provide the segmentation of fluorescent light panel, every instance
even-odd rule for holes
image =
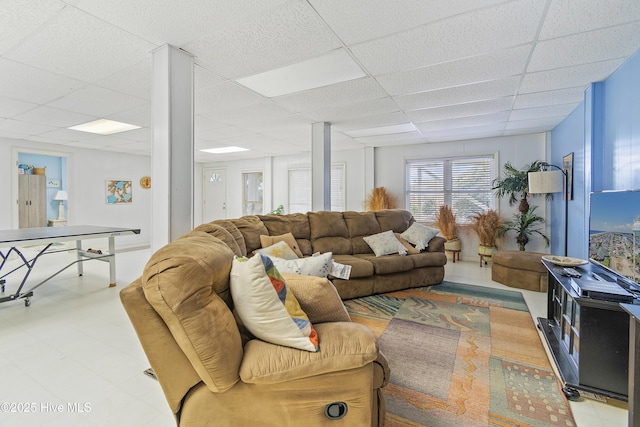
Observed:
[[[358,65],[344,49],[339,49],[326,55],[240,79],[236,79],[236,82],[266,97],[274,97],[320,87],[364,77],[366,75]]]
[[[125,123],[104,119],[99,119],[94,121],[70,127],[68,129],[103,135],[109,135],[126,131],[140,128],[140,126]]]
[[[241,147],[235,146],[229,146],[225,147],[213,148],[207,149],[203,149],[199,151],[215,154],[219,154],[230,153],[236,152],[249,151],[249,149]]]
[[[361,137],[396,134],[411,132],[415,131],[416,129],[413,123],[406,123],[404,124],[392,125],[388,126],[372,128],[360,129],[343,132],[349,136],[356,138]]]

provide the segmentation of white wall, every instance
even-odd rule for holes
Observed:
[[[501,174],[504,162],[510,162],[514,167],[519,168],[536,160],[545,160],[546,146],[546,134],[535,134],[449,142],[399,146],[379,147],[375,149],[375,185],[385,187],[404,202],[406,190],[404,168],[406,161],[412,159],[435,158],[472,155],[491,154],[497,154],[498,166]],[[479,259],[477,254],[478,238],[472,230],[462,231],[463,249],[461,254],[463,259],[470,260]],[[510,220],[517,210],[517,206],[509,207],[507,200],[497,201],[497,208],[504,218]],[[535,236],[526,247],[527,251],[548,252],[543,240]],[[547,204],[543,198],[536,198],[529,202],[533,205],[539,205],[537,212],[541,217],[546,217]],[[514,238],[504,238],[500,248],[517,250],[518,248]]]
[[[150,175],[150,157],[64,146],[0,138],[0,180],[4,184],[0,186],[0,200],[4,200],[10,205],[0,211],[0,229],[15,229],[13,217],[16,211],[13,189],[17,181],[16,165],[12,163],[12,148],[64,153],[68,155],[68,185],[69,195],[67,216],[69,225],[92,225],[141,228],[141,235],[121,236],[115,239],[116,247],[124,247],[147,246],[150,241],[151,203],[151,190],[145,190],[139,184],[141,177]],[[122,179],[131,180],[133,184],[133,203],[124,205],[110,205],[106,203],[106,179]],[[107,244],[96,240],[96,244]]]

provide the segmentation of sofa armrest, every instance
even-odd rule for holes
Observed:
[[[444,244],[446,241],[446,239],[440,236],[436,236],[430,240],[427,246],[426,251],[427,252],[443,252],[444,254]]]
[[[382,388],[386,386],[389,382],[390,378],[390,370],[387,359],[381,351],[379,351],[378,356],[374,362],[375,365],[377,365],[377,369],[374,369],[374,388]]]
[[[318,334],[320,348],[319,352],[310,352],[273,344],[255,339],[248,342],[244,349],[244,355],[240,369],[241,380],[246,383],[261,384],[273,384],[320,375],[325,373],[343,371],[361,367],[378,359],[378,347],[376,339],[372,331],[365,326],[350,322],[333,322],[320,324],[314,326]]]

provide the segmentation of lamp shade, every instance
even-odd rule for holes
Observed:
[[[68,200],[68,196],[67,192],[63,190],[58,190],[60,191],[57,191],[53,199],[59,201]]]
[[[564,176],[562,172],[558,170],[552,171],[528,172],[528,183],[529,193],[536,194],[544,194],[562,192],[563,190],[563,178]]]

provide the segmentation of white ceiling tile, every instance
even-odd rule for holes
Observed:
[[[424,137],[418,130],[413,132],[409,132],[397,134],[385,135],[380,135],[364,137],[355,138],[355,140],[361,143],[370,145],[381,146],[392,144],[406,143],[410,142],[425,141]]]
[[[332,122],[332,129],[335,129],[339,131],[346,131],[360,129],[366,129],[378,127],[396,125],[410,122],[408,115],[401,111],[384,114],[364,117],[345,120],[339,120]]]
[[[289,2],[284,6],[275,10],[271,13],[245,22],[241,25],[217,32],[211,35],[189,43],[184,46],[187,51],[195,55],[198,63],[213,72],[226,78],[239,78],[314,57],[341,47],[339,40],[327,27],[306,2]]]
[[[20,0],[3,0],[0,4],[0,55],[18,43],[46,22],[53,16],[65,7],[65,4],[59,1],[43,0],[32,0],[28,1]]]
[[[525,74],[519,89],[519,94],[556,90],[577,86],[585,88],[590,83],[604,80],[608,76],[623,63],[622,59],[586,64],[552,70]]]
[[[574,103],[572,104],[568,104],[549,106],[516,110],[512,111],[509,119],[513,121],[517,121],[533,119],[539,119],[562,116],[566,116],[573,111],[578,104]]]
[[[604,61],[628,56],[635,52],[640,44],[640,22],[628,24],[590,32],[577,34],[561,38],[539,42],[534,49],[527,71],[532,72],[554,69],[586,63]]]
[[[15,117],[18,120],[34,123],[39,123],[57,127],[67,127],[95,120],[98,118],[97,117],[44,106],[41,106],[37,108]]]
[[[199,89],[204,88],[222,83],[226,80],[225,79],[206,69],[201,66],[202,65],[194,64],[194,86]]]
[[[588,31],[640,20],[640,2],[636,1],[622,0],[552,0],[544,24],[540,32],[539,39],[544,40],[565,36],[570,34]]]
[[[273,102],[286,108],[291,111],[302,112],[314,109],[347,104],[372,99],[380,98],[386,96],[386,93],[375,80],[369,77],[358,79],[288,95],[281,96],[273,98]]]
[[[439,142],[461,140],[487,138],[499,136],[502,134],[504,127],[504,123],[490,123],[492,124],[453,128],[445,128],[438,130],[432,130],[427,132],[423,132],[429,142]]]
[[[480,126],[489,125],[493,123],[502,123],[507,121],[509,117],[509,112],[500,112],[492,114],[463,117],[417,123],[414,123],[422,133],[427,136],[429,132],[436,130],[447,129],[452,129],[466,127]]]
[[[221,111],[228,109],[236,109],[263,102],[266,98],[248,90],[233,82],[227,82],[204,88],[195,92],[195,110],[196,114],[206,115],[215,120],[215,113]]]
[[[392,95],[408,94],[475,83],[524,73],[531,50],[531,44],[517,47],[436,65],[380,76],[376,78],[382,87]]]
[[[104,118],[144,127],[151,127],[152,121],[152,116],[151,107],[148,103],[144,103],[133,108],[111,114],[105,115]]]
[[[152,88],[152,64],[151,53],[145,59],[131,66],[119,71],[100,80],[94,83],[98,86],[113,90],[119,92],[135,96],[142,99],[150,100]]]
[[[500,49],[531,43],[534,39],[544,8],[544,2],[537,0],[520,0],[450,18],[409,31],[353,46],[352,51],[365,68],[374,75],[378,75],[436,64],[494,51]]]
[[[13,99],[4,97],[0,97],[0,118],[10,118],[36,108],[37,104]]]
[[[451,0],[447,1],[403,0],[401,4],[394,0],[377,0],[373,2],[369,0],[311,0],[310,2],[334,30],[342,40],[349,44],[380,37],[411,29],[427,23],[433,22],[466,12],[502,2],[504,0],[476,0],[472,2],[465,0]]]
[[[520,77],[512,77],[504,79],[454,87],[450,88],[394,97],[394,99],[402,109],[406,111],[451,105],[459,104],[505,97],[515,95],[518,89],[518,85],[520,81]]]
[[[241,108],[221,110],[215,114],[215,120],[229,124],[239,124],[248,121],[252,122],[254,124],[268,123],[272,121],[286,119],[290,114],[290,112],[275,104],[269,101],[264,101],[259,103],[246,106]]]
[[[572,88],[562,89],[542,92],[523,94],[517,95],[513,106],[514,109],[519,109],[539,107],[554,105],[576,103],[582,102],[584,98],[584,87],[576,87]]]
[[[80,88],[87,84],[78,80],[55,74],[25,65],[10,61],[0,58],[0,96],[4,96],[10,98],[40,104],[46,103]]]
[[[50,103],[49,105],[58,108],[96,116],[102,117],[139,106],[146,102],[142,99],[92,85],[88,85],[83,88]]]
[[[380,99],[352,104],[325,108],[306,112],[305,115],[310,117],[317,122],[331,122],[363,117],[373,115],[377,115],[399,111],[398,107],[389,97]]]
[[[3,56],[13,60],[56,73],[62,74],[88,82],[93,82],[139,62],[147,56],[156,46],[73,7],[67,7],[20,44],[18,49],[11,49]]]
[[[566,116],[559,116],[557,117],[550,117],[517,121],[512,121],[508,122],[505,128],[505,132],[507,131],[520,130],[520,131],[527,130],[521,133],[530,133],[544,131],[553,129],[558,123],[563,120]]]
[[[76,142],[88,139],[92,137],[93,135],[89,133],[80,131],[71,130],[64,128],[60,128],[38,135],[42,138],[46,140],[58,143],[69,142]]]
[[[0,121],[0,131],[5,131],[10,132],[16,135],[20,135],[24,136],[35,135],[41,134],[56,129],[52,126],[49,126],[11,119],[5,119]]]
[[[492,100],[466,103],[442,107],[408,111],[407,114],[413,123],[447,119],[448,118],[463,117],[477,115],[483,115],[510,110],[513,101],[513,97],[505,97]]]
[[[118,133],[117,136],[124,139],[131,141],[136,141],[142,144],[151,144],[151,136],[152,132],[150,128],[144,127],[145,128],[140,128]]]

